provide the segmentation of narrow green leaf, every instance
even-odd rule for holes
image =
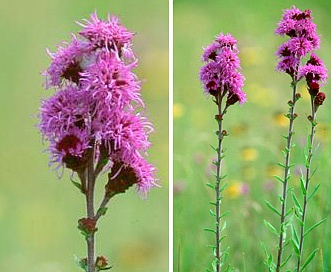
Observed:
[[[211,144],[210,146],[214,151],[218,153],[218,148],[213,147]]]
[[[283,163],[279,162],[277,164],[283,168],[287,168],[286,167]]]
[[[307,201],[311,200],[309,199],[312,198],[319,189],[320,188],[320,184],[319,184],[313,189],[312,193],[308,196]]]
[[[294,251],[298,258],[300,258],[300,255],[299,246],[293,239],[289,240],[291,241],[292,247]]]
[[[295,225],[291,225],[292,235],[292,237],[293,241],[297,244],[295,245],[299,245],[299,241],[297,233],[294,226]]]
[[[300,182],[300,187],[303,195],[306,195],[307,193],[305,182],[305,176],[304,178],[303,173],[301,173]]]
[[[212,164],[218,167],[219,164],[218,161],[212,161]]]
[[[211,232],[215,234],[216,234],[216,231],[212,229],[208,228],[204,228],[204,231]]]
[[[220,188],[219,192],[223,192],[228,186],[228,183],[226,183]]]
[[[221,175],[220,180],[221,180],[227,177],[229,175],[226,174],[222,176]]]
[[[266,201],[265,202],[266,204],[269,208],[271,210],[275,213],[279,215],[280,217],[281,215],[281,214],[270,202]]]
[[[279,235],[277,231],[274,226],[270,223],[268,221],[264,220],[264,223],[267,228],[273,233],[277,235],[279,238]]]
[[[225,220],[221,229],[220,228],[220,232],[221,232],[225,229],[227,224],[226,225],[226,221]]]
[[[292,198],[296,208],[297,208],[298,211],[301,216],[302,213],[302,208],[298,200],[293,192],[292,193]]]
[[[273,175],[274,179],[275,178],[282,183],[284,183],[284,180],[280,177],[277,175]]]
[[[314,229],[324,222],[324,220],[325,222],[327,218],[325,218],[323,219],[309,228],[306,232],[305,230],[304,237],[305,237]]]
[[[215,186],[214,185],[210,183],[206,183],[206,186],[211,188],[214,189],[215,189]]]
[[[291,253],[285,260],[281,265],[280,268],[283,268],[291,258],[293,255],[293,253]],[[284,272],[288,271],[292,271],[290,270],[287,270]]]
[[[213,216],[216,217],[216,213],[214,211],[210,210],[209,209],[209,213]]]
[[[266,256],[268,256],[268,253],[264,242],[262,242],[264,241],[260,242],[260,244]]]
[[[209,201],[209,205],[210,204],[214,206],[216,206],[216,203],[212,201]]]
[[[224,235],[219,239],[218,243],[220,244],[222,241],[223,240],[228,236]]]
[[[292,207],[286,212],[285,217],[286,217],[293,212],[294,208],[295,207]]]
[[[230,211],[228,211],[224,212],[222,215],[221,213],[220,219],[221,219],[230,213]]]
[[[82,187],[81,183],[79,183],[71,179],[72,184],[76,187],[81,191],[82,191]]]
[[[271,253],[270,253],[267,260],[267,264],[269,268],[269,270],[272,265],[273,261],[273,257]]]
[[[309,178],[310,179],[314,176],[318,168],[317,166],[312,172]]]
[[[300,271],[304,271],[304,270],[308,264],[312,261],[316,254],[319,249],[315,249],[307,258],[305,262],[300,270]]]

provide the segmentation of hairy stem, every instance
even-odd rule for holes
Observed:
[[[87,170],[87,191],[86,196],[87,218],[90,219],[94,220],[94,190],[95,184],[94,163],[94,151],[93,149],[91,157],[89,160]],[[90,236],[86,237],[87,247],[87,262],[88,272],[95,272],[95,235],[93,231]]]
[[[296,97],[297,89],[297,81],[293,78],[292,84],[293,90],[292,96],[292,100],[290,104],[289,117],[288,115],[290,121],[289,126],[288,134],[286,138],[287,140],[285,152],[286,153],[285,160],[284,171],[283,188],[281,206],[280,234],[279,238],[278,251],[276,271],[279,272],[281,264],[282,259],[282,255],[284,247],[284,234],[286,231],[285,221],[286,219],[286,204],[287,200],[288,182],[290,174],[290,153],[292,145],[292,139],[294,132],[294,127],[295,111],[295,107],[297,99]]]
[[[303,208],[301,220],[303,223],[301,226],[300,230],[299,251],[300,254],[297,259],[297,267],[296,271],[299,272],[301,264],[303,248],[304,239],[305,223],[307,209],[308,197],[308,190],[310,179],[310,170],[311,162],[313,154],[312,147],[313,147],[314,137],[316,129],[316,114],[313,97],[311,97],[311,105],[312,113],[310,121],[311,123],[311,128],[310,135],[308,139],[308,152],[306,162],[306,169],[305,184],[305,188],[306,194],[304,194],[303,204]]]

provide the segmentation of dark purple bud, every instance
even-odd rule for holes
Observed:
[[[319,84],[316,82],[311,82],[309,85],[309,86],[308,90],[311,96],[315,97],[319,92]]]
[[[316,109],[316,111],[318,107],[322,105],[326,97],[325,93],[321,92],[319,92],[314,99],[314,104]]]

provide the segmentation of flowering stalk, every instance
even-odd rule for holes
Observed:
[[[215,192],[215,201],[210,202],[215,208],[215,212],[210,210],[211,215],[215,218],[215,229],[206,228],[205,230],[214,233],[215,237],[215,245],[213,246],[214,260],[212,263],[213,271],[220,272],[228,257],[228,249],[221,251],[221,245],[222,241],[225,237],[222,233],[226,225],[225,220],[221,227],[221,220],[228,212],[221,214],[222,193],[228,184],[221,184],[221,181],[226,177],[222,175],[222,161],[224,157],[224,153],[222,145],[224,137],[228,135],[225,129],[223,131],[223,119],[227,111],[228,107],[238,102],[242,105],[246,100],[246,94],[242,91],[244,76],[237,71],[241,69],[239,59],[237,55],[238,51],[236,44],[236,40],[229,34],[225,35],[221,33],[212,44],[205,49],[202,59],[206,64],[201,68],[200,75],[200,79],[204,86],[205,92],[215,97],[215,102],[218,108],[218,114],[214,116],[218,124],[218,129],[217,133],[218,141],[218,147],[214,149],[217,154],[217,161],[213,162],[217,169],[214,175],[216,180],[214,184],[207,183],[207,186],[212,188]],[[229,264],[223,271],[234,271]]]
[[[290,168],[295,164],[291,164],[290,157],[294,132],[294,121],[297,117],[295,110],[296,103],[301,96],[297,91],[297,85],[307,71],[307,67],[301,64],[302,60],[306,55],[319,47],[319,38],[316,32],[316,25],[312,22],[311,11],[309,10],[302,11],[293,6],[292,8],[284,11],[283,18],[279,23],[275,33],[282,36],[287,35],[290,39],[280,46],[276,54],[279,59],[277,70],[289,74],[292,80],[292,100],[288,101],[289,111],[286,116],[289,120],[289,127],[287,136],[283,136],[286,140],[286,146],[284,151],[285,163],[278,163],[284,170],[284,178],[275,176],[282,184],[282,195],[280,196],[281,208],[281,212],[270,203],[266,202],[267,206],[276,214],[280,217],[280,227],[279,233],[275,227],[265,220],[265,224],[272,232],[278,236],[277,257],[276,263],[273,262],[272,254],[269,254],[263,244],[264,249],[267,255],[267,259],[265,263],[270,271],[275,271],[279,272],[291,258],[293,254],[290,254],[283,262],[282,257],[284,251],[284,247],[291,241],[293,249],[297,254],[298,248],[297,236],[294,225],[291,222],[291,215],[293,208],[287,209],[288,193],[293,188],[289,186],[290,174]],[[292,239],[286,240],[287,229],[290,225],[293,235]],[[294,193],[291,193],[295,204],[297,203]]]
[[[292,78],[292,85],[293,89],[292,96],[292,100],[288,103],[290,107],[287,116],[290,122],[289,124],[289,128],[287,136],[285,136],[286,141],[285,156],[285,165],[280,164],[284,169],[283,188],[281,202],[280,229],[281,229],[279,237],[278,253],[277,262],[277,267],[276,271],[278,272],[281,266],[282,255],[286,232],[287,224],[285,221],[287,212],[286,208],[288,187],[288,182],[290,178],[290,170],[291,166],[290,161],[290,153],[293,146],[292,142],[292,138],[294,134],[294,121],[297,116],[295,112],[295,107],[296,103],[300,96],[297,93],[297,82],[295,78]]]
[[[78,175],[79,182],[72,180],[73,184],[79,189],[86,199],[86,217],[78,219],[78,228],[85,237],[87,245],[87,257],[77,260],[80,267],[87,272],[92,272],[110,269],[107,259],[103,256],[95,256],[95,235],[98,221],[106,212],[110,199],[116,195],[124,192],[134,184],[142,195],[146,195],[151,188],[157,184],[154,176],[155,168],[146,161],[145,156],[149,147],[148,135],[153,129],[153,125],[139,112],[145,107],[140,95],[141,85],[136,76],[131,70],[137,66],[137,61],[132,50],[132,41],[133,34],[120,24],[115,16],[109,16],[107,21],[101,21],[94,12],[89,20],[79,23],[83,28],[79,33],[80,39],[73,35],[70,43],[63,43],[56,53],[49,53],[52,59],[51,65],[45,72],[47,89],[53,87],[57,92],[46,100],[42,101],[39,129],[44,139],[49,142],[50,164],[55,165],[55,169],[68,168]],[[104,196],[96,210],[94,195],[97,178],[101,173],[108,173],[108,180],[104,188]]]
[[[298,272],[303,270],[313,259],[318,249],[316,249],[312,252],[304,263],[302,263],[304,243],[304,239],[308,233],[326,220],[324,219],[315,224],[307,230],[305,230],[307,209],[308,202],[311,198],[319,189],[319,185],[315,187],[315,188],[311,194],[309,194],[309,185],[316,170],[311,173],[311,163],[313,155],[313,150],[314,138],[316,131],[317,122],[316,121],[316,115],[317,111],[324,101],[326,97],[324,93],[319,91],[320,87],[320,82],[324,84],[327,78],[327,70],[325,67],[323,62],[314,54],[312,54],[306,65],[302,67],[300,75],[306,78],[309,94],[310,92],[311,111],[311,115],[308,116],[311,126],[310,132],[308,136],[307,147],[307,153],[305,156],[305,164],[306,170],[305,177],[302,176],[300,180],[301,184],[301,190],[303,197],[303,208],[294,197],[297,210],[297,216],[300,223],[300,228],[299,237],[296,235],[293,236],[293,242],[297,257],[297,264],[296,271]]]

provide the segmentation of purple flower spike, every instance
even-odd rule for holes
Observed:
[[[140,111],[145,107],[141,97],[141,82],[132,71],[137,65],[137,61],[134,57],[132,50],[132,42],[133,34],[120,24],[118,18],[109,15],[107,21],[101,21],[94,12],[89,20],[85,20],[80,24],[83,28],[79,33],[79,38],[73,35],[70,43],[61,43],[56,53],[49,53],[52,59],[51,64],[44,74],[46,78],[46,88],[52,87],[57,91],[54,95],[42,102],[39,118],[40,118],[39,129],[44,139],[49,142],[50,164],[55,164],[57,168],[66,167],[81,175],[86,169],[88,161],[94,153],[94,165],[103,160],[103,171],[109,171],[115,165],[121,181],[127,175],[120,173],[121,169],[127,169],[130,173],[130,183],[136,185],[139,192],[147,193],[151,187],[156,186],[155,168],[146,161],[145,157],[150,146],[148,135],[153,130],[153,126]]]
[[[300,68],[299,73],[300,78],[305,77],[308,85],[309,86],[314,83],[317,84],[321,85],[321,86],[325,84],[328,77],[328,71],[323,62],[315,53],[312,53],[310,58],[304,66]]]
[[[277,70],[288,74],[292,77],[297,77],[301,59],[313,51],[319,48],[320,39],[316,32],[316,25],[312,21],[311,11],[309,10],[302,11],[293,6],[292,9],[285,10],[283,14],[283,19],[278,24],[275,34],[283,36],[285,35],[291,38],[280,46],[276,54],[279,59],[279,62],[277,66]]]
[[[225,35],[221,33],[212,44],[207,46],[202,56],[202,60],[207,63],[200,69],[200,79],[203,84],[205,92],[215,96],[221,91],[228,94],[228,100],[231,97],[233,104],[238,101],[242,105],[246,100],[246,95],[242,90],[244,83],[244,76],[238,71],[241,70],[240,63],[238,56],[237,41],[229,34]]]

